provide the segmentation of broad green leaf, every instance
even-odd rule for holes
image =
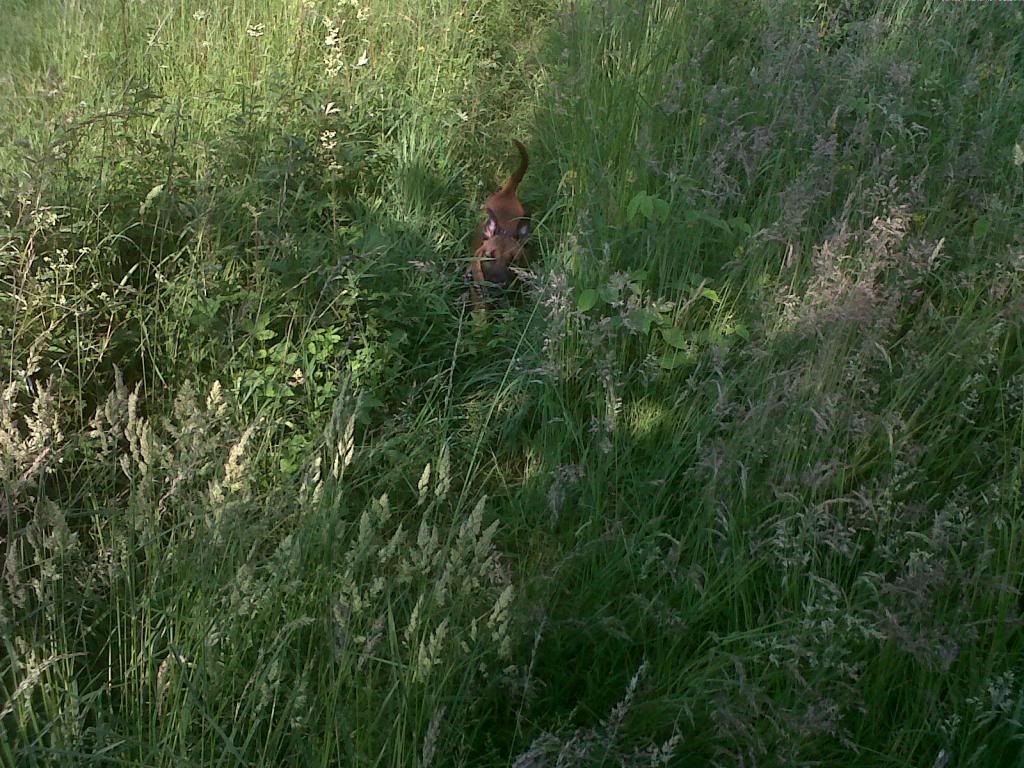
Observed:
[[[708,288],[704,288],[701,293],[705,297],[712,301],[715,305],[721,303],[721,299],[718,293],[712,289]]]
[[[692,210],[685,213],[685,220],[689,225],[699,221],[726,232],[730,231],[729,224],[717,216],[702,211]]]
[[[698,335],[698,339],[701,343],[705,343],[710,345],[725,346],[729,346],[731,342],[718,327],[711,327],[701,331]]]
[[[599,297],[598,291],[594,289],[585,289],[580,294],[577,301],[577,307],[579,311],[586,312],[593,308],[597,304]]]
[[[690,361],[691,357],[690,355],[680,350],[673,350],[666,353],[660,357],[658,363],[661,368],[667,370],[672,370],[681,366]]]
[[[640,309],[634,309],[629,312],[627,316],[627,322],[629,326],[643,334],[646,335],[650,332],[651,326],[656,316],[652,313],[646,310]]]
[[[973,227],[973,237],[976,239],[983,239],[990,229],[990,220],[982,216],[981,218],[977,219]]]
[[[637,215],[643,197],[643,193],[639,193],[630,200],[627,206],[627,220],[632,221]]]
[[[750,336],[748,328],[743,323],[737,323],[730,328],[728,332],[736,335],[745,340],[749,340]]]
[[[627,221],[633,221],[639,213],[648,221],[656,221],[663,222],[667,220],[671,209],[667,202],[657,197],[649,195],[643,192],[639,192],[632,198],[627,206]]]
[[[641,200],[640,207],[641,212],[647,220],[652,220],[653,216],[653,200],[650,196],[644,195],[643,199]]]
[[[677,349],[685,349],[688,345],[689,340],[687,336],[681,329],[675,327],[659,328],[662,336],[666,343]]]
[[[676,305],[673,301],[662,299],[656,299],[653,305],[656,312],[661,313],[669,313],[673,311]]]
[[[752,229],[749,223],[742,217],[738,216],[729,219],[728,223],[731,229],[736,232],[741,232],[749,237],[752,233]]]

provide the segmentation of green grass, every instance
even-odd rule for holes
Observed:
[[[1024,12],[1016,3],[834,2],[556,2],[189,0],[8,1],[0,36],[0,631],[0,765],[987,766],[1024,765],[1024,508],[1021,497],[1024,426]],[[520,193],[534,215],[535,275],[503,306],[476,317],[464,307],[461,277],[482,200],[514,167],[513,136],[526,142],[533,159]]]

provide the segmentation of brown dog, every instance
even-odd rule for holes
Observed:
[[[482,308],[487,302],[488,296],[492,289],[504,289],[509,287],[515,278],[514,268],[525,268],[525,249],[523,243],[514,237],[503,233],[493,235],[482,242],[476,250],[469,269],[469,276],[472,281],[470,291],[473,304],[476,308]],[[488,211],[489,218],[497,218],[494,212]]]
[[[513,266],[525,268],[525,250],[523,244],[530,234],[529,220],[517,194],[518,187],[528,168],[529,160],[526,148],[520,141],[513,140],[520,154],[520,165],[501,189],[488,197],[484,207],[487,213],[487,220],[477,227],[471,245],[474,255],[468,272],[474,284],[471,293],[474,305],[478,307],[482,306],[488,287],[508,288],[514,278]]]

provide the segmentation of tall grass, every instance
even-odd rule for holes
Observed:
[[[0,383],[3,579],[0,589],[0,760],[6,765],[858,765],[993,766],[1023,761],[1022,525],[1024,134],[1024,13],[1014,4],[887,2],[464,3],[453,0],[235,0],[12,2],[0,34]],[[525,140],[533,160],[521,192],[535,219],[534,268],[518,294],[482,318],[467,310],[461,276],[478,204],[512,168],[511,136]]]

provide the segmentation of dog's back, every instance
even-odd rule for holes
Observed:
[[[501,189],[488,197],[484,207],[488,218],[476,228],[471,243],[473,258],[467,273],[472,282],[470,291],[474,306],[481,308],[495,291],[508,288],[516,278],[513,267],[524,268],[526,260],[524,242],[530,233],[529,221],[525,210],[518,197],[518,188],[529,166],[529,157],[525,146],[517,140],[513,140],[520,154],[520,164]]]
[[[488,212],[488,220],[480,227],[480,239],[485,240],[497,234],[503,234],[524,240],[529,234],[529,221],[525,210],[518,196],[518,188],[529,166],[529,157],[525,146],[517,140],[513,140],[520,154],[520,163],[517,169],[508,179],[502,188],[488,197],[484,207]]]

